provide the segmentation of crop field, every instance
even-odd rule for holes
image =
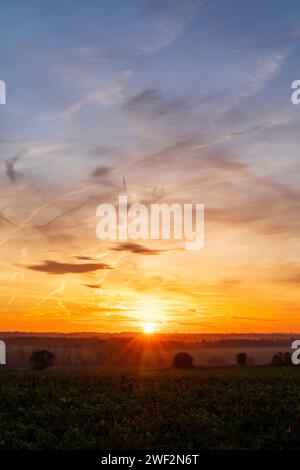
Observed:
[[[56,370],[43,372],[23,371],[0,371],[0,449],[50,449],[57,450],[82,449],[86,450],[141,449],[168,450],[235,449],[300,449],[300,370],[295,367],[232,367],[234,368],[200,369],[187,372],[163,371],[125,374],[90,371],[64,371]]]

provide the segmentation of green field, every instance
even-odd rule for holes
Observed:
[[[0,371],[0,449],[180,449],[184,450],[219,449],[271,449],[300,448],[300,370],[296,368],[245,367],[175,372],[169,371],[124,374],[118,373],[54,371],[40,372]]]

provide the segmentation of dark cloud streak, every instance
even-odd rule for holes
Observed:
[[[133,254],[148,255],[156,255],[160,254],[165,251],[163,250],[150,249],[142,245],[134,243],[119,243],[118,246],[113,248],[114,251],[119,251],[117,252],[126,251],[133,253]]]
[[[29,265],[25,268],[32,270],[42,272],[49,274],[66,274],[73,273],[77,274],[96,271],[98,270],[113,269],[110,265],[103,263],[84,263],[80,264],[64,263],[48,260],[44,260],[42,265]]]

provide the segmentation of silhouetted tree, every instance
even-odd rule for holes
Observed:
[[[194,360],[192,356],[188,353],[184,352],[179,352],[174,356],[173,363],[173,367],[177,369],[192,369],[194,366]]]
[[[283,366],[291,366],[293,365],[292,360],[292,354],[289,352],[285,352],[283,355]]]
[[[282,353],[280,352],[273,355],[270,365],[271,364],[273,366],[278,366],[282,365]]]
[[[273,366],[292,366],[293,364],[291,358],[291,353],[289,352],[285,352],[283,353],[281,352],[274,354],[270,364]]]
[[[56,358],[55,354],[49,351],[45,350],[39,350],[33,352],[30,357],[30,362],[34,370],[43,370],[47,368],[51,367],[55,364],[56,360]]]
[[[236,361],[237,359],[237,364],[241,366],[243,366],[247,364],[247,354],[242,352],[238,354],[237,353]]]

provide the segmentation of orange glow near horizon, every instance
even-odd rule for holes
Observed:
[[[10,240],[2,247],[6,257],[12,261],[2,265],[0,272],[0,330],[5,331],[44,332],[92,332],[105,333],[140,332],[152,336],[145,329],[145,325],[154,325],[154,333],[166,334],[237,333],[300,332],[299,312],[300,292],[298,286],[295,267],[288,268],[281,260],[272,261],[272,245],[258,240],[255,245],[250,239],[245,247],[228,241],[225,247],[223,240],[208,239],[203,250],[193,253],[183,250],[167,249],[169,243],[144,241],[143,245],[157,253],[152,256],[128,252],[118,253],[112,244],[101,247],[85,234],[83,238],[90,250],[80,252],[80,259],[74,259],[74,249],[63,242],[56,262],[45,270],[40,260],[54,256],[44,239],[41,245],[28,243],[27,251],[19,240]],[[89,267],[100,263],[100,268],[95,271],[78,273],[74,272],[62,273],[56,271],[76,268],[80,265]],[[254,259],[269,259],[255,265],[255,269],[250,269]],[[290,277],[282,281],[282,272],[289,273]],[[110,268],[102,270],[102,263]],[[233,266],[232,259],[237,259]],[[15,259],[22,260],[16,264]]]

